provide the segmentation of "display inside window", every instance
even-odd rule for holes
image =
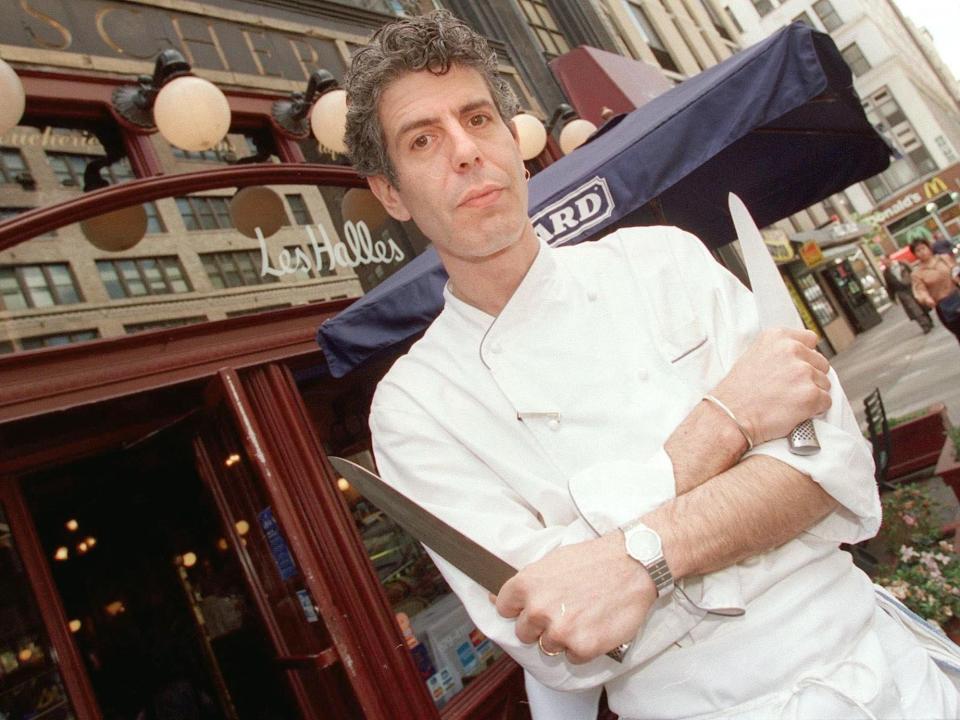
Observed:
[[[857,277],[864,294],[868,297],[876,309],[880,310],[891,304],[890,298],[881,280],[875,273],[869,264],[862,249],[858,249],[849,259],[850,266]]]
[[[823,327],[834,321],[838,317],[836,313],[813,274],[808,274],[794,279],[797,287],[800,291],[810,309],[816,318],[818,323]]]
[[[4,509],[0,506],[0,621],[0,718],[16,719],[41,718],[53,720],[70,720],[75,717],[67,696],[58,666],[47,636],[37,612],[37,605],[30,588],[22,560],[16,548]]]
[[[344,478],[338,483],[350,508],[371,562],[385,591],[398,624],[420,674],[437,706],[442,707],[474,680],[502,654],[501,650],[474,625],[460,601],[452,592],[422,546],[381,511],[351,487]],[[374,471],[371,453],[365,450],[349,459]]]

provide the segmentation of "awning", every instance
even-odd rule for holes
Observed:
[[[889,163],[889,149],[867,120],[852,85],[852,75],[831,38],[797,22],[769,38],[690,79],[602,129],[588,143],[533,177],[529,183],[531,216],[539,235],[555,245],[579,242],[620,225],[674,224],[694,233],[713,248],[736,237],[725,205],[728,191],[742,196],[760,226],[768,225],[885,169]],[[318,338],[332,375],[341,376],[372,357],[404,345],[421,332],[441,310],[444,273],[432,249],[417,258],[319,329]]]

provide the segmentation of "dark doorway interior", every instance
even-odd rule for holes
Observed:
[[[75,639],[103,713],[108,720],[269,720],[296,717],[286,683],[273,660],[273,653],[234,552],[210,494],[196,472],[189,423],[161,433],[130,447],[27,478],[22,486]]]

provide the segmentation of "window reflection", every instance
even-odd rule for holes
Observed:
[[[437,706],[442,707],[486,670],[503,653],[473,623],[459,599],[454,595],[421,545],[341,478],[337,483],[350,508],[369,557],[387,596],[402,634],[419,672]],[[373,470],[372,456],[369,451],[363,451],[349,459]]]

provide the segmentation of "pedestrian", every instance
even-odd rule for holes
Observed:
[[[958,692],[886,599],[882,609],[870,581],[837,546],[867,538],[879,528],[880,510],[869,448],[812,331],[777,329],[760,333],[752,295],[694,237],[674,227],[625,228],[592,243],[554,249],[537,237],[527,215],[527,188],[516,132],[509,121],[518,106],[483,38],[445,11],[391,21],[355,54],[345,84],[348,97],[347,142],[352,162],[392,217],[414,222],[432,242],[448,274],[443,312],[408,353],[394,364],[377,388],[369,417],[374,451],[384,480],[520,570],[492,601],[485,590],[434,553],[434,560],[479,627],[527,670],[532,715],[539,719],[595,717],[597,700],[605,687],[610,708],[622,718],[895,717],[960,717]],[[812,416],[823,450],[808,457],[790,454],[785,437],[799,421]],[[622,664],[603,654],[629,642]]]
[[[883,271],[883,276],[889,295],[894,302],[899,302],[909,319],[917,322],[922,329],[924,334],[929,333],[933,327],[933,322],[930,316],[930,310],[919,303],[913,294],[910,268],[906,263],[888,258],[886,266]]]
[[[953,256],[953,246],[950,241],[946,239],[940,231],[936,231],[933,236],[933,244],[930,246],[934,254]]]
[[[960,342],[960,290],[957,285],[957,280],[960,269],[951,257],[935,254],[927,240],[916,240],[910,243],[911,250],[918,259],[918,264],[912,275],[912,288],[915,296],[920,304],[935,311],[941,322]]]

